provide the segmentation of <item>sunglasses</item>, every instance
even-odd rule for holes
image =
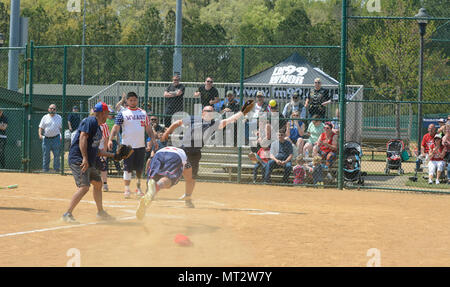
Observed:
[[[206,82],[211,83],[213,83],[213,81],[208,81],[210,80],[206,81]]]
[[[48,108],[51,110],[56,110],[56,108]]]
[[[322,82],[313,82],[316,84],[320,84]]]
[[[151,119],[151,121],[157,121],[157,119]]]

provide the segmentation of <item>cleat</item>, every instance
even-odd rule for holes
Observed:
[[[97,219],[107,221],[113,221],[116,219],[112,216],[110,215],[105,211],[103,210],[97,213]]]
[[[139,198],[143,196],[144,196],[144,194],[139,187],[138,189],[137,187],[136,192],[137,197],[139,197]]]
[[[103,190],[104,192],[108,192],[109,190],[109,188],[107,184],[103,184]]]
[[[124,193],[124,197],[125,199],[129,199],[131,196],[130,191],[125,191]]]
[[[195,208],[195,206],[193,204],[191,199],[187,200],[185,200],[185,206],[188,208]]]
[[[62,216],[61,220],[67,223],[75,224],[79,224],[79,222],[75,220],[75,219],[72,214],[67,212],[68,213],[66,213]]]
[[[145,216],[145,212],[147,208],[151,203],[154,198],[156,191],[155,183],[153,179],[150,179],[147,184],[147,193],[140,198],[137,210],[136,211],[136,217],[138,220],[142,220]]]

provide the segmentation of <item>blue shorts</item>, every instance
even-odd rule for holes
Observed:
[[[124,170],[130,172],[134,170],[138,173],[143,171],[145,162],[145,147],[141,147],[143,148],[139,148],[133,149],[133,153],[129,158],[125,159],[124,160]]]
[[[177,184],[182,175],[183,171],[183,164],[181,159],[176,153],[170,152],[157,152],[151,161],[149,170],[147,175],[148,179],[153,179],[156,181],[163,177],[168,177],[171,181],[173,185]]]

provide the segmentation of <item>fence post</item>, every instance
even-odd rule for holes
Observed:
[[[343,170],[344,158],[343,147],[345,143],[346,127],[346,103],[346,65],[347,33],[347,0],[342,0],[341,37],[341,58],[340,62],[341,66],[340,77],[340,83],[339,88],[340,92],[339,99],[339,105],[340,115],[339,119],[340,123],[339,142],[339,146],[338,175],[338,187],[341,191],[344,185],[343,178]]]
[[[63,71],[62,102],[62,133],[61,154],[61,175],[64,175],[65,164],[64,160],[65,152],[65,131],[67,123],[66,108],[65,109],[66,103],[66,95],[67,73],[67,47],[68,46],[64,45],[63,67]]]
[[[29,158],[28,159],[27,172],[30,173],[31,171],[31,137],[32,139],[31,132],[32,125],[31,122],[32,113],[33,95],[33,73],[34,51],[34,43],[31,39],[30,43],[29,76],[29,100],[27,118],[28,116],[27,136],[28,134],[27,141],[27,154]]]
[[[144,109],[148,114],[148,95],[149,89],[148,85],[149,81],[149,63],[150,57],[149,59],[150,53],[150,47],[148,46],[146,46],[146,58],[145,83],[145,88],[144,105]]]
[[[240,106],[244,105],[243,104],[244,90],[244,75],[245,69],[244,71],[245,59],[245,48],[241,46],[241,53],[240,74]],[[242,163],[242,147],[238,146],[238,162],[237,179],[237,183],[241,183]]]
[[[27,99],[27,86],[26,88],[27,80],[27,74],[28,52],[28,45],[26,42],[25,47],[24,56],[23,71],[24,75],[22,76],[24,77],[23,82],[24,86],[23,87],[23,111],[22,118],[23,116],[22,137],[22,165],[23,171],[24,173],[27,169],[28,161],[28,157],[26,152],[27,126],[27,113],[28,106]]]

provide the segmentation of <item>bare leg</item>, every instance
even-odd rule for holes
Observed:
[[[102,187],[102,183],[97,181],[92,181],[91,183],[93,186],[93,195],[95,203],[96,203],[97,209],[99,212],[103,210],[102,199],[102,193],[101,189]]]
[[[195,185],[195,179],[193,179],[192,174],[192,168],[188,168],[190,169],[185,169],[183,172],[183,176],[185,180],[186,184],[185,189],[185,197],[189,197],[192,195]]]
[[[298,153],[299,155],[303,155],[304,141],[302,138],[299,138],[297,141],[296,146],[297,144]]]
[[[89,186],[81,186],[83,187],[78,187],[78,189],[76,193],[73,196],[70,203],[69,207],[67,211],[68,213],[72,213],[74,209],[78,204],[84,196],[89,190]]]

